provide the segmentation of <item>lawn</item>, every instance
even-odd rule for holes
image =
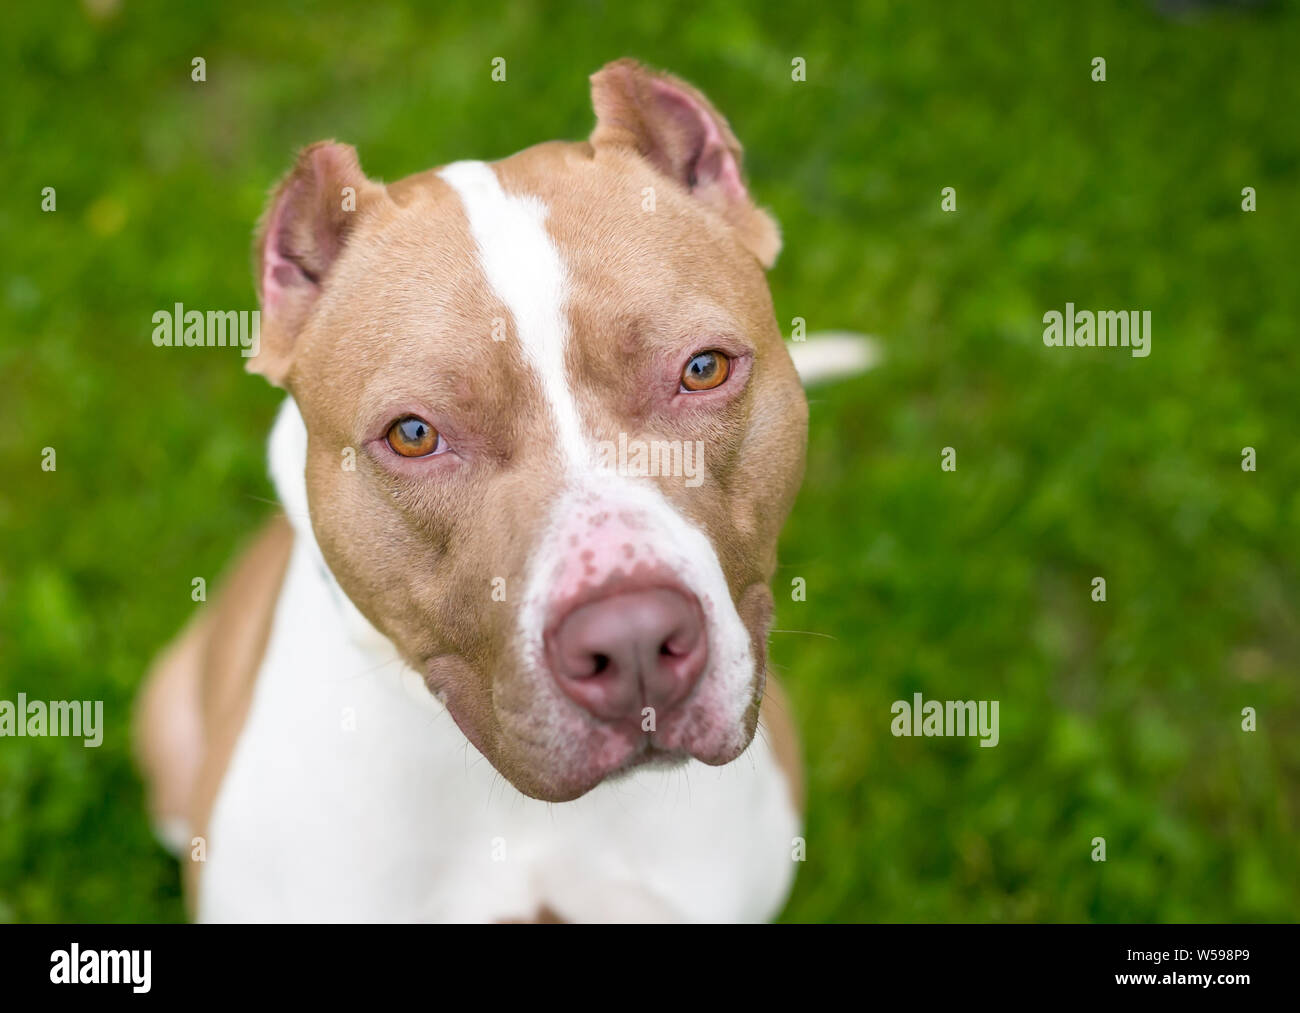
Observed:
[[[355,144],[370,175],[389,180],[460,157],[498,158],[542,139],[585,137],[592,124],[585,77],[609,59],[631,54],[692,80],[716,102],[746,146],[751,187],[782,223],[786,247],[770,278],[779,322],[878,334],[885,361],[868,375],[813,391],[808,476],[783,538],[771,652],[802,730],[809,775],[807,854],[785,917],[794,921],[1294,921],[1300,913],[1300,287],[1296,280],[1300,163],[1300,10],[1282,3],[1171,20],[1144,3],[574,3],[547,12],[526,4],[407,7],[343,3],[95,3],[15,5],[0,40],[6,184],[0,219],[5,264],[0,299],[0,698],[103,699],[106,729],[98,750],[64,739],[0,739],[0,921],[156,921],[182,918],[177,867],[151,839],[128,749],[129,706],[149,658],[192,613],[191,579],[214,579],[273,507],[263,441],[280,397],[230,350],[154,348],[151,315],[170,306],[254,308],[248,240],[268,189],[303,143],[330,136]],[[1000,701],[1000,740],[894,737],[891,704],[923,697]],[[1077,308],[1151,311],[1151,352],[1044,346],[1044,313]],[[506,58],[507,81],[491,80],[493,58]],[[42,470],[42,448],[55,447],[57,470]]]

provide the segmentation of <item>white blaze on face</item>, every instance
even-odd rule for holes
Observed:
[[[577,470],[591,466],[592,455],[569,387],[565,361],[568,331],[564,313],[568,282],[560,254],[544,225],[548,209],[535,197],[506,195],[493,169],[483,162],[463,161],[446,166],[438,174],[460,197],[487,281],[513,316],[522,351],[541,384],[555,424],[566,467]]]
[[[751,700],[753,665],[749,636],[734,607],[718,558],[704,532],[684,518],[651,482],[623,477],[602,461],[581,420],[566,364],[568,278],[561,255],[545,226],[547,207],[536,196],[506,194],[493,168],[479,161],[452,163],[437,174],[460,196],[486,280],[513,317],[523,356],[539,380],[554,426],[565,471],[561,494],[550,510],[550,520],[532,559],[520,613],[521,653],[530,672],[545,672],[543,632],[554,603],[568,598],[582,581],[597,583],[619,571],[643,564],[670,570],[700,599],[709,631],[710,664],[695,699],[714,732],[716,745],[736,733]],[[548,697],[553,720],[559,693],[548,683],[537,690]]]

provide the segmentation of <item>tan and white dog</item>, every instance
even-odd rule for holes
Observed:
[[[802,478],[807,412],[802,386],[776,323],[764,273],[779,251],[778,229],[743,185],[740,147],[723,117],[684,81],[620,60],[591,78],[597,124],[588,143],[543,143],[496,163],[460,162],[386,185],[365,178],[350,146],[313,144],[273,195],[256,242],[263,340],[249,367],[290,392],[271,435],[270,468],[284,511],[239,562],[223,590],[154,666],[137,710],[138,750],[156,823],[190,861],[187,889],[195,917],[215,921],[761,920],[778,914],[793,880],[802,788],[793,723],[765,664],[778,536]],[[701,449],[693,479],[627,464],[628,447]],[[860,349],[808,345],[838,367],[855,368]]]

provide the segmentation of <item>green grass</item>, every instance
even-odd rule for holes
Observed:
[[[746,147],[753,188],[783,223],[787,246],[771,277],[778,319],[881,334],[888,360],[871,375],[814,393],[807,482],[783,538],[776,627],[831,635],[773,634],[772,653],[802,728],[809,770],[808,854],[786,915],[791,920],[1079,921],[1294,920],[1300,910],[1300,454],[1296,278],[1300,16],[1293,5],[1176,23],[1138,3],[898,4],[585,4],[544,15],[523,4],[419,11],[342,3],[213,5],[131,3],[102,21],[75,5],[27,4],[8,11],[0,50],[7,177],[0,221],[6,263],[0,290],[0,697],[103,698],[108,729],[98,751],[55,739],[0,739],[0,920],[164,920],[182,917],[176,867],[150,839],[128,750],[128,708],[147,660],[191,614],[190,579],[217,575],[269,510],[262,442],[279,397],[227,350],[171,351],[151,346],[151,313],[178,300],[195,307],[253,307],[248,238],[267,189],[300,145],[330,135],[356,144],[368,172],[386,180],[460,157],[499,157],[544,138],[585,136],[591,125],[585,76],[609,59],[632,54],[695,81],[729,117]],[[1043,347],[1041,314],[1065,305],[1152,311],[1153,354]],[[892,737],[890,704],[920,691],[929,699],[999,699],[1002,742]],[[508,59],[507,84],[489,80],[494,56]],[[957,213],[939,210],[943,186],[957,188]],[[790,81],[792,57],[807,59],[808,82]],[[1257,448],[1258,472],[1240,470],[1242,447]],[[1108,59],[1106,83],[1090,81],[1092,57]],[[1241,211],[1241,187],[1257,188],[1258,211]],[[57,188],[57,212],[39,211],[44,186]],[[792,578],[807,579],[808,601],[789,601]],[[1107,578],[1108,601],[1090,600],[1092,577]],[[57,448],[57,472],[40,470],[42,447]],[[207,59],[207,82],[189,80],[193,57]],[[1240,730],[1244,706],[1258,709],[1258,731]],[[1107,839],[1107,863],[1088,859],[1096,836]],[[939,469],[943,447],[957,449],[957,472]]]

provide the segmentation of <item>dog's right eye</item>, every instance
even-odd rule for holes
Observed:
[[[437,450],[441,441],[439,433],[426,421],[416,416],[408,415],[394,421],[388,430],[386,440],[391,449],[401,456],[412,458],[429,456]]]

